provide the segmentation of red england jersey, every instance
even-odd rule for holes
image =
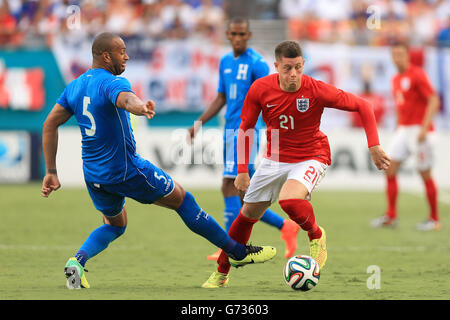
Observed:
[[[250,88],[245,99],[241,115],[241,124],[238,139],[237,149],[238,157],[238,172],[247,172],[250,149],[252,145],[252,134],[244,134],[249,129],[253,129],[260,113],[267,126],[267,146],[265,157],[275,161],[291,163],[314,159],[326,164],[331,165],[330,147],[327,136],[320,129],[321,117],[325,107],[334,108],[349,111],[359,112],[366,134],[369,147],[379,144],[378,134],[375,117],[371,106],[367,101],[352,94],[336,88],[321,81],[316,80],[306,75],[302,75],[301,86],[296,92],[287,92],[282,90],[279,85],[278,74],[272,74],[255,81]]]
[[[428,99],[434,92],[433,88],[427,76],[422,68],[412,65],[404,72],[397,74],[393,77],[392,82],[393,93],[396,103],[398,122],[399,125],[419,125],[423,122],[427,106]],[[429,129],[432,130],[432,124]]]

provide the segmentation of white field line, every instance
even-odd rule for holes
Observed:
[[[438,201],[443,203],[446,204],[450,204],[450,193],[446,192],[442,192],[438,194]]]
[[[0,244],[0,250],[15,250],[36,251],[59,250],[63,251],[72,250],[77,250],[77,247],[73,246],[65,245],[66,246],[60,245],[40,245],[20,244]],[[107,249],[110,250],[127,251],[130,250],[142,250],[146,249],[142,246],[115,246]]]
[[[438,202],[445,204],[450,204],[450,192],[446,192],[446,191],[443,192],[438,190]],[[409,194],[416,196],[420,198],[425,198],[425,193],[423,192],[410,192]]]

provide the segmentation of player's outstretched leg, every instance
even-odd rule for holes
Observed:
[[[300,228],[295,222],[289,219],[285,219],[273,211],[269,209],[266,210],[261,218],[262,221],[280,230],[281,234],[280,238],[286,243],[285,258],[290,258],[295,252],[297,248],[297,234]],[[239,196],[231,196],[225,198],[225,223],[226,231],[228,232],[233,222],[240,212],[241,206],[241,201]],[[217,252],[207,256],[207,260],[217,260],[221,252],[220,248]]]
[[[223,254],[225,254],[242,265],[251,263],[251,257],[253,257],[254,264],[262,261],[260,260],[262,259],[255,257],[260,255],[255,251],[259,251],[236,241],[226,233],[216,221],[199,207],[194,198],[189,192],[186,192],[181,206],[176,209],[177,212],[190,230],[205,238],[215,245],[223,250]],[[271,250],[276,251],[275,248],[269,247],[253,247],[256,248],[262,248],[263,251]]]
[[[224,214],[225,232],[226,230],[227,234],[233,222],[238,215],[240,211],[241,207],[241,200],[240,196],[236,195],[232,195],[234,196],[224,196],[225,207]],[[209,260],[216,261],[221,253],[221,249],[219,249],[219,250],[210,255],[207,256],[207,260]]]

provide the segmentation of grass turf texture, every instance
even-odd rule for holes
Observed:
[[[213,245],[189,231],[175,212],[155,206],[143,205],[128,199],[127,204],[129,223],[125,234],[87,264],[87,278],[91,286],[88,290],[66,290],[63,270],[67,259],[74,254],[92,230],[101,224],[101,215],[94,209],[86,189],[61,188],[47,199],[40,197],[40,184],[0,186],[1,209],[0,256],[0,300],[91,299],[202,300],[242,300],[265,299],[276,300],[369,299],[447,299],[450,295],[450,225],[450,204],[439,203],[443,226],[439,232],[417,232],[414,224],[425,219],[428,211],[424,197],[403,193],[399,197],[399,225],[397,229],[371,229],[367,223],[384,211],[384,195],[380,192],[344,192],[316,191],[312,200],[318,222],[327,230],[328,260],[317,286],[309,292],[295,292],[284,283],[282,272],[285,263],[283,242],[277,230],[261,222],[255,224],[250,242],[257,245],[267,244],[277,247],[278,253],[274,259],[261,265],[253,265],[231,270],[229,287],[216,290],[201,289],[201,285],[216,268],[216,262],[206,261],[206,256],[217,250]],[[191,190],[200,206],[223,225],[223,200],[218,190]],[[381,269],[381,288],[369,290],[365,282],[372,274],[366,270],[373,264]],[[298,254],[309,254],[306,232],[302,231],[299,236]],[[275,203],[272,208],[281,213],[279,206]]]

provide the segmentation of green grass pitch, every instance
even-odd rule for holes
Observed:
[[[101,224],[101,215],[95,210],[85,189],[62,188],[47,199],[40,197],[40,184],[0,186],[1,212],[0,235],[0,300],[9,300],[129,299],[138,300],[317,300],[434,299],[448,299],[450,295],[450,204],[439,203],[443,228],[437,232],[417,232],[414,225],[426,217],[428,208],[422,195],[401,193],[399,197],[399,227],[395,230],[376,230],[369,227],[368,222],[382,213],[385,206],[383,192],[315,191],[312,201],[318,222],[327,230],[328,260],[317,286],[309,292],[295,292],[284,283],[282,271],[285,262],[284,245],[277,230],[261,222],[255,225],[250,241],[254,244],[264,244],[276,246],[279,252],[273,260],[260,265],[253,265],[231,270],[229,287],[215,290],[201,289],[201,285],[216,268],[216,262],[206,261],[206,256],[217,250],[212,244],[189,231],[175,212],[155,206],[143,205],[128,199],[127,204],[129,223],[125,234],[87,264],[87,277],[92,289],[67,290],[63,270],[67,259],[74,254],[92,230]],[[223,225],[223,201],[219,190],[190,190],[202,208]],[[378,266],[380,270],[380,288],[368,289],[367,281],[373,274],[367,272],[369,266]],[[306,233],[300,232],[297,254],[309,254]],[[281,213],[279,206],[275,203],[272,208]]]

